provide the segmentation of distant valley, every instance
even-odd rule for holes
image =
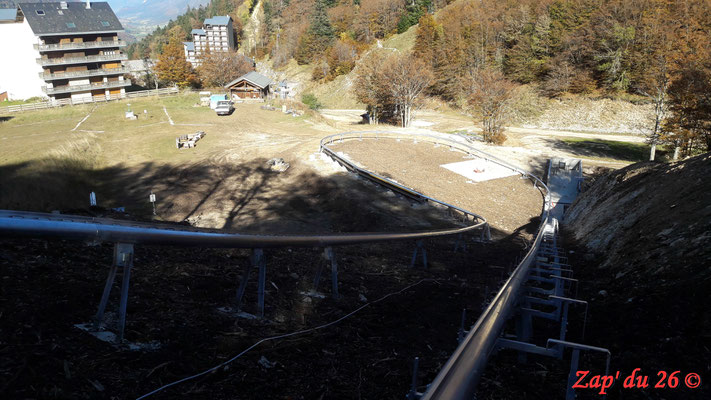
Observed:
[[[108,0],[108,2],[126,29],[127,36],[132,37],[140,38],[152,32],[157,26],[165,24],[179,15],[184,13],[188,7],[194,8],[208,4],[211,0]],[[0,0],[0,8],[10,8],[20,1],[5,0]],[[43,2],[35,0],[21,0],[24,2]]]
[[[139,38],[152,32],[157,26],[166,24],[169,21],[184,13],[188,7],[195,8],[209,3],[209,0],[108,0],[109,3],[123,24],[128,34]]]

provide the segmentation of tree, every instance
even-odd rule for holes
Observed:
[[[471,84],[471,93],[468,100],[468,103],[477,116],[481,117],[483,139],[487,142],[497,144],[502,144],[506,139],[504,132],[504,124],[508,115],[509,104],[514,92],[514,84],[510,81],[498,70],[489,68],[479,71],[473,78]]]
[[[383,72],[379,75],[381,76],[380,83],[385,89],[389,95],[395,107],[394,111],[397,116],[402,127],[409,127],[412,117],[412,111],[417,105],[420,96],[433,80],[432,74],[424,62],[410,55],[394,55],[389,58],[383,66]]]
[[[384,50],[374,50],[366,56],[362,58],[355,71],[356,77],[354,85],[354,90],[356,98],[362,103],[366,104],[370,124],[378,124],[383,110],[382,109],[385,103],[383,89],[380,82],[380,76],[383,65],[387,58]]]
[[[177,35],[173,35],[170,39],[169,43],[164,48],[158,59],[155,69],[160,80],[166,81],[174,84],[180,87],[186,87],[197,83],[197,77],[191,64],[185,58],[184,49],[181,40]]]
[[[302,37],[296,55],[297,61],[301,64],[305,64],[313,61],[315,57],[322,54],[330,45],[334,37],[334,32],[329,20],[326,9],[328,4],[326,0],[316,0],[314,12],[311,17],[311,21],[308,31]]]
[[[224,52],[212,51],[203,56],[201,64],[198,68],[198,72],[204,85],[215,87],[222,87],[237,78],[255,69],[253,63],[249,58],[234,51]]]

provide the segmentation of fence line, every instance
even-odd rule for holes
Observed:
[[[3,107],[0,107],[0,113],[9,113],[40,110],[66,106],[70,106],[93,103],[100,102],[105,102],[119,100],[155,96],[174,95],[179,93],[179,89],[174,86],[169,88],[165,88],[132,92],[127,92],[124,97],[115,98],[111,96],[108,97],[104,95],[94,96],[90,99],[82,99],[78,100],[66,99],[34,103],[22,104]]]

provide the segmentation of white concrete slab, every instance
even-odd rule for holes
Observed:
[[[444,168],[461,175],[474,182],[480,182],[508,177],[517,175],[517,173],[507,168],[495,163],[479,158],[475,159],[459,162],[442,165],[440,166]]]

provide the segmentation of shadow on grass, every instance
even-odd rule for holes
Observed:
[[[239,164],[231,163],[200,162],[179,166],[149,162],[133,167],[115,166],[103,168],[94,167],[91,162],[68,158],[48,158],[40,160],[0,167],[0,209],[9,209],[48,212],[55,210],[73,210],[87,208],[90,192],[95,192],[99,206],[106,208],[124,207],[127,213],[144,218],[152,218],[152,207],[148,200],[151,192],[157,195],[157,213],[160,219],[176,222],[187,222],[196,226],[255,232],[336,232],[408,230],[452,226],[452,220],[443,217],[445,212],[432,208],[413,208],[409,201],[395,197],[389,192],[377,186],[357,180],[347,174],[336,174],[324,177],[309,171],[299,172],[295,167],[281,174],[268,168],[266,159],[258,159]]]
[[[624,161],[635,162],[647,161],[649,159],[650,145],[643,143],[635,143],[596,139],[564,138],[566,139],[556,140],[553,145],[555,149],[586,157],[606,158]],[[666,157],[667,151],[663,148],[657,147],[657,157]]]

